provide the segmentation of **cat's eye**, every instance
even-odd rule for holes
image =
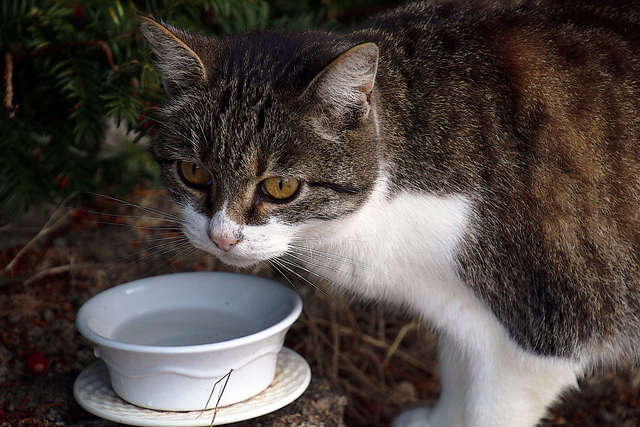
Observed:
[[[300,183],[298,179],[287,177],[277,176],[265,179],[262,184],[263,190],[270,196],[278,200],[283,200],[291,198],[297,193]]]
[[[204,187],[210,185],[212,181],[212,178],[209,172],[203,167],[195,163],[183,161],[178,163],[178,170],[182,179],[188,184],[198,187]]]

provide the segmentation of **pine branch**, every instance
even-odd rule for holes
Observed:
[[[16,111],[18,107],[13,104],[13,86],[12,82],[13,76],[13,58],[11,52],[6,52],[4,58],[4,62],[5,66],[3,76],[4,76],[5,92],[4,103],[5,109],[9,118],[14,118]]]

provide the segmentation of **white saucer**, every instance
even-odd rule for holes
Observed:
[[[111,386],[106,365],[100,359],[84,369],[77,378],[74,385],[74,398],[88,412],[105,419],[124,424],[140,426],[210,426],[215,410],[184,412],[172,412],[158,411],[139,407],[126,402],[116,395]],[[293,350],[283,347],[278,356],[275,378],[268,388],[259,394],[245,401],[219,408],[213,425],[219,425],[251,419],[274,411],[283,407],[297,399],[307,388],[311,379],[311,370],[305,359]]]

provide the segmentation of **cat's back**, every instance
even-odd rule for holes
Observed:
[[[415,63],[431,68],[438,67],[438,62],[449,64],[456,61],[464,61],[469,70],[482,71],[484,62],[490,67],[506,57],[529,57],[535,52],[570,68],[578,66],[601,66],[588,61],[600,55],[607,55],[621,63],[637,61],[637,54],[624,57],[624,53],[637,53],[640,48],[640,1],[613,1],[589,0],[576,2],[557,0],[517,0],[511,1],[489,0],[483,1],[445,0],[414,3],[377,16],[364,23],[356,34],[364,40],[368,37],[382,45],[381,54],[386,61],[400,63],[405,66]],[[426,74],[420,73],[416,78],[423,78]],[[613,57],[614,53],[619,53],[618,57]]]
[[[360,29],[380,29],[398,33],[420,29],[430,31],[434,29],[450,28],[454,29],[463,26],[474,26],[481,22],[495,29],[507,28],[524,23],[543,26],[554,23],[549,29],[561,27],[568,22],[575,24],[606,28],[629,34],[629,23],[640,24],[640,3],[636,0],[594,0],[574,1],[552,0],[515,0],[511,1],[495,0],[435,0],[411,3],[370,18],[361,24]]]
[[[489,305],[514,336],[527,350],[550,355],[569,355],[580,349],[586,353],[599,352],[604,348],[637,348],[640,304],[640,18],[638,2],[608,1],[521,1],[505,5],[494,1],[463,5],[459,2],[418,3],[372,20],[362,32],[377,35],[381,50],[380,88],[393,135],[402,134],[402,142],[391,140],[390,161],[399,166],[393,178],[397,191],[425,191],[432,194],[464,194],[473,201],[474,224],[459,255],[460,275]]]
[[[388,156],[394,166],[391,191],[466,195],[472,202],[475,219],[459,254],[460,276],[481,296],[525,348],[548,355],[569,355],[580,349],[588,353],[607,347],[635,348],[638,340],[640,300],[640,77],[640,7],[637,1],[560,1],[474,2],[448,1],[417,3],[371,19],[354,36],[375,41],[380,47],[380,72],[378,76],[382,114],[386,120]]]

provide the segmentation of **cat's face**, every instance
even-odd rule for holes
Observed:
[[[374,85],[377,62],[377,47],[371,43],[341,48],[345,52],[298,53],[299,58],[283,54],[283,45],[291,51],[310,49],[309,41],[281,35],[249,36],[217,41],[189,36],[141,17],[141,29],[158,55],[170,101],[160,115],[160,127],[153,143],[153,151],[161,165],[164,184],[179,205],[186,221],[184,232],[195,246],[212,253],[228,264],[246,266],[283,255],[297,240],[321,237],[326,223],[357,211],[366,201],[378,176],[378,133]]]

